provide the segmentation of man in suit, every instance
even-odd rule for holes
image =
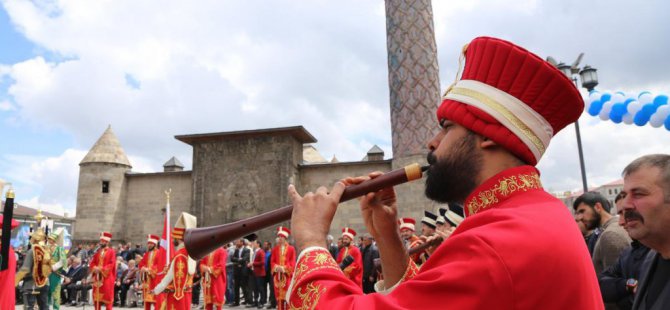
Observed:
[[[265,303],[267,296],[267,291],[265,279],[266,275],[265,264],[265,251],[261,248],[260,243],[257,239],[251,242],[253,252],[251,260],[253,261],[249,265],[253,273],[253,278],[254,282],[252,286],[253,288],[253,304],[247,307],[255,306],[261,309]]]
[[[652,249],[642,266],[640,282],[632,281],[628,284],[635,294],[633,309],[670,309],[670,155],[664,154],[654,154],[641,157],[633,161],[623,170],[624,182],[624,217],[626,228],[631,237]]]
[[[85,279],[87,275],[87,269],[82,263],[81,258],[74,256],[72,264],[65,275],[65,277],[62,284],[63,288],[67,293],[68,300],[71,306],[77,306],[76,299],[77,293],[81,287],[81,281]]]
[[[248,269],[247,264],[250,260],[250,250],[243,244],[245,243],[243,239],[236,240],[236,248],[231,259],[233,263],[234,277],[234,302],[233,306],[239,306],[240,302],[240,289],[242,289],[244,298],[247,303],[251,303],[251,298],[248,291]]]

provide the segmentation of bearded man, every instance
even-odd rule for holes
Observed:
[[[290,307],[317,309],[433,309],[446,305],[454,309],[603,309],[595,272],[586,247],[571,215],[562,202],[542,189],[538,170],[534,167],[541,158],[554,134],[578,119],[583,110],[583,99],[571,80],[551,64],[524,49],[509,42],[489,37],[479,37],[462,49],[465,66],[460,79],[447,89],[437,113],[437,120],[440,130],[427,144],[429,168],[425,194],[438,203],[464,203],[465,219],[448,239],[443,242],[419,271],[410,259],[398,232],[395,190],[391,187],[365,195],[360,201],[364,224],[378,243],[385,281],[377,284],[378,294],[363,295],[362,290],[344,276],[325,248],[324,241],[345,187],[382,174],[373,173],[366,177],[348,178],[338,182],[330,189],[323,187],[302,197],[291,184],[288,191],[293,203],[292,228],[300,254],[289,294]]]

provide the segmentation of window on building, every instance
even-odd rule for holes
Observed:
[[[102,193],[109,193],[109,181],[102,181]]]

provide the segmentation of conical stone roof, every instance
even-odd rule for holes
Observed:
[[[110,125],[98,140],[80,163],[80,165],[91,163],[110,163],[124,165],[132,167],[118,139],[112,130]]]

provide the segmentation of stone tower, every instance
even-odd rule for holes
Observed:
[[[130,171],[132,167],[118,139],[109,126],[80,163],[80,169],[78,186],[76,210],[77,218],[77,225],[74,238],[78,240],[97,240],[101,231],[110,231],[116,238],[122,236],[125,228],[124,219],[125,208],[123,207],[126,191],[126,181],[125,174]]]
[[[315,138],[301,126],[290,127],[215,133],[176,136],[176,139],[193,146],[192,201],[190,212],[198,218],[198,226],[202,227],[229,223],[276,209],[289,203],[287,188],[290,183],[300,184],[299,166],[303,161],[303,144],[316,142]],[[274,242],[276,225],[258,232],[260,239]]]
[[[393,168],[398,168],[414,162],[425,164],[427,151],[426,144],[438,129],[435,117],[435,112],[440,100],[440,89],[436,46],[434,32],[432,9],[430,0],[386,0],[386,14],[390,101],[390,108],[392,128]],[[435,208],[434,204],[423,196],[424,181],[416,182],[396,187],[398,194],[399,215],[420,218],[422,210],[431,210]]]

